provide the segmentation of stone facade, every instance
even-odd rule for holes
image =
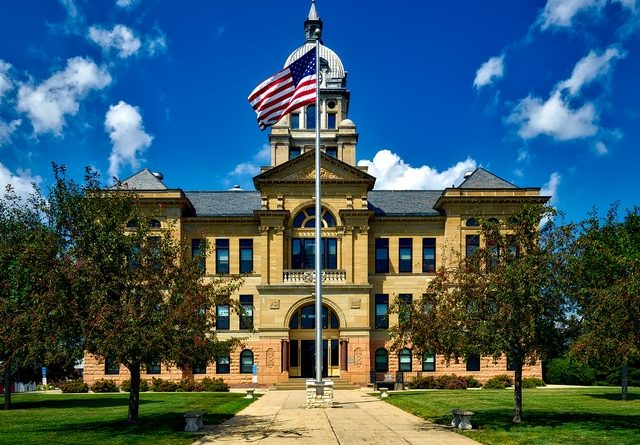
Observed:
[[[374,191],[375,178],[356,165],[357,129],[348,116],[350,95],[342,62],[334,52],[323,46],[320,66],[324,75],[320,92],[321,134],[321,163],[324,254],[323,303],[326,308],[325,351],[325,375],[365,385],[385,372],[374,374],[376,350],[388,350],[388,372],[395,373],[399,368],[399,356],[389,350],[388,327],[398,323],[397,315],[388,316],[388,323],[377,324],[385,304],[376,302],[386,298],[389,305],[402,295],[418,300],[434,275],[433,269],[448,264],[466,248],[467,235],[479,234],[479,228],[469,222],[481,218],[506,220],[520,204],[546,201],[538,188],[520,188],[480,168],[468,174],[461,185],[437,191]],[[312,311],[315,275],[308,256],[314,235],[313,214],[315,189],[314,146],[315,129],[310,128],[315,108],[309,107],[295,111],[273,127],[270,134],[271,164],[253,179],[256,191],[226,191],[194,192],[167,188],[158,176],[145,169],[124,181],[143,201],[156,206],[162,230],[172,230],[173,236],[195,246],[200,239],[213,249],[206,255],[206,275],[243,274],[245,283],[233,298],[250,299],[253,309],[253,331],[241,328],[239,315],[230,313],[217,334],[223,339],[233,336],[244,337],[245,358],[258,365],[258,386],[268,386],[292,377],[311,378],[314,373]],[[252,374],[240,366],[242,351],[235,351],[228,359],[228,365],[208,364],[205,372],[194,377],[221,377],[233,386],[252,386]],[[435,356],[435,369],[424,373],[473,375],[482,381],[495,374],[507,374],[506,360],[481,359],[479,371],[467,371],[464,363],[445,365]],[[129,377],[124,366],[117,375],[106,375],[104,362],[88,354],[85,358],[85,380],[89,382],[105,377],[120,381]],[[160,374],[142,376],[181,379],[182,371],[161,366]],[[407,378],[423,370],[423,359],[412,355]],[[539,364],[525,367],[524,376],[542,376]],[[321,25],[319,19],[305,21],[305,27]],[[291,53],[293,58],[304,46]]]

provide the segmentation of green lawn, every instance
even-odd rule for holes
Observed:
[[[182,417],[184,413],[195,410],[205,411],[204,421],[206,425],[221,423],[249,404],[251,400],[244,399],[243,394],[225,393],[141,393],[139,426],[126,426],[128,394],[34,394],[13,394],[13,410],[7,411],[0,410],[0,444],[97,444],[101,443],[118,444],[190,444],[200,436],[184,432],[185,423]]]
[[[476,413],[472,420],[474,430],[463,434],[485,444],[560,444],[564,445],[583,444],[601,445],[605,444],[628,445],[640,445],[640,388],[631,388],[627,402],[620,401],[620,388],[582,388],[578,389],[523,389],[523,423],[516,425],[511,422],[513,407],[513,390],[444,390],[419,392],[391,393],[386,401],[406,411],[440,424],[450,424],[452,418],[451,410],[457,408],[470,409]]]

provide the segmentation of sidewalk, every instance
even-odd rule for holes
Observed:
[[[223,424],[211,428],[203,438],[193,445],[224,444],[230,445],[252,443],[264,445],[273,444],[281,445],[294,444],[300,445],[351,444],[473,445],[477,442],[445,428],[423,420],[376,398],[357,390],[334,392],[336,407],[327,409],[305,409],[305,391],[269,391],[256,401]]]

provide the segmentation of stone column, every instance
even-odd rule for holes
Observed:
[[[340,367],[341,371],[348,371],[348,340],[346,339],[341,339],[340,342]]]
[[[288,372],[289,370],[289,341],[287,340],[282,340],[281,343],[281,368],[282,372]]]

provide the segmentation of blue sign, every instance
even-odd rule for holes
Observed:
[[[46,377],[47,369],[46,367],[42,367],[42,376],[45,377]]]
[[[258,371],[258,366],[257,364],[253,364],[252,367],[252,373],[254,376],[257,375]]]

